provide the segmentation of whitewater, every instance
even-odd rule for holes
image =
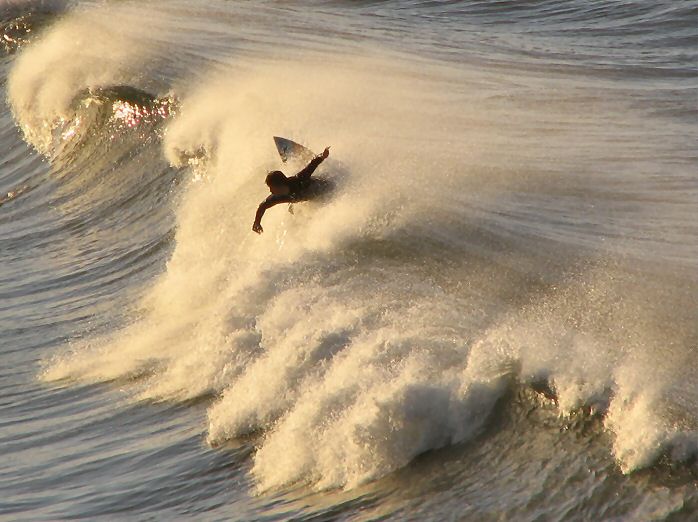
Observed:
[[[698,514],[698,150],[698,6],[691,0],[664,2],[344,0],[290,1],[15,1],[0,1],[2,104],[0,115],[0,323],[0,519],[18,520],[693,520]],[[269,194],[263,179],[271,169],[293,174],[304,165],[280,162],[272,137],[284,135],[318,152],[331,145],[331,154],[316,173],[334,184],[330,196],[267,211],[261,236],[250,230],[258,204]]]

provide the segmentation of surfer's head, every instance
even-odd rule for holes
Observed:
[[[288,179],[283,172],[279,171],[272,171],[268,173],[265,181],[270,190],[272,194],[277,195],[285,195],[289,193],[290,189],[288,185]]]

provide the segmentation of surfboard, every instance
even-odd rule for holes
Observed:
[[[278,152],[284,164],[289,159],[306,162],[311,160],[315,155],[311,150],[298,143],[286,138],[275,136],[273,138]]]

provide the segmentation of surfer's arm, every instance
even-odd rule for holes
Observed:
[[[285,203],[291,203],[293,200],[289,195],[273,195],[266,198],[258,207],[252,229],[256,233],[260,234],[264,231],[261,225],[261,220],[266,210],[278,204]]]
[[[297,174],[297,178],[302,179],[308,178],[313,174],[316,169],[329,155],[329,147],[326,147],[323,153],[313,158],[307,166]]]

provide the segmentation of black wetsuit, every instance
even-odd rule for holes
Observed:
[[[312,196],[312,192],[311,187],[318,182],[322,184],[321,180],[313,180],[311,177],[315,170],[325,158],[321,154],[312,159],[308,165],[294,176],[286,178],[290,190],[288,195],[270,195],[260,204],[257,210],[255,220],[255,225],[261,225],[261,220],[266,210],[278,204],[285,203],[292,203],[305,200]]]

